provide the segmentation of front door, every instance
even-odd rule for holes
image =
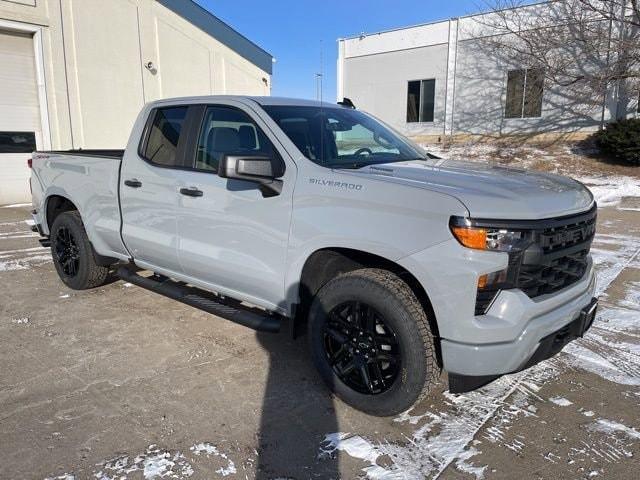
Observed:
[[[292,208],[293,185],[295,180],[295,166],[284,151],[274,147],[274,137],[260,121],[255,119],[239,105],[212,105],[203,110],[203,119],[193,151],[193,170],[177,172],[183,188],[189,191],[200,191],[200,196],[181,195],[177,209],[178,255],[184,274],[194,283],[228,295],[268,308],[283,306],[286,256]],[[279,196],[264,196],[256,183],[222,178],[217,175],[218,162],[224,154],[249,155],[265,155],[272,158],[276,169],[282,174],[283,188]]]

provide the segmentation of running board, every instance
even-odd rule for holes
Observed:
[[[276,333],[280,330],[281,320],[278,316],[257,310],[250,310],[241,306],[229,305],[216,295],[198,288],[186,285],[182,282],[177,282],[162,276],[143,277],[125,266],[117,269],[117,275],[123,280],[214,315],[258,331]]]

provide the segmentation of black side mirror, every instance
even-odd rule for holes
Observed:
[[[260,156],[256,155],[252,156],[224,155],[219,162],[218,175],[222,178],[234,179],[248,181],[258,183],[264,196],[274,196],[281,193],[283,182],[277,179],[274,171],[272,158],[265,156]]]

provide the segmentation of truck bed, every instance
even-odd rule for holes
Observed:
[[[114,149],[72,149],[68,150],[37,151],[34,153],[41,154],[70,155],[79,156],[98,157],[107,158],[111,157],[116,158],[121,160],[124,155],[124,150]]]
[[[61,197],[70,201],[81,214],[86,231],[95,249],[104,255],[119,258],[127,258],[127,251],[121,240],[120,231],[119,177],[124,151],[111,149],[76,149],[60,151],[38,151],[33,154],[31,184],[34,208],[42,214],[41,223],[46,234],[49,227],[44,218],[47,205],[44,200],[52,196]]]

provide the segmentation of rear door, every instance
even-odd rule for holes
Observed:
[[[139,150],[126,149],[120,180],[120,193],[122,213],[122,234],[125,244],[138,265],[168,274],[181,272],[177,254],[177,219],[179,200],[179,181],[175,173],[186,166],[184,152],[193,107],[185,106],[170,106],[152,110],[146,124]]]
[[[282,305],[286,257],[292,207],[292,196],[296,172],[294,164],[265,125],[241,104],[230,102],[202,107],[202,122],[195,138],[191,156],[193,170],[178,172],[184,188],[200,192],[200,196],[181,195],[177,208],[178,254],[184,273],[191,282],[270,309]],[[217,175],[218,162],[224,154],[270,156],[283,182],[282,192],[275,196],[264,196],[257,183],[222,178]]]

